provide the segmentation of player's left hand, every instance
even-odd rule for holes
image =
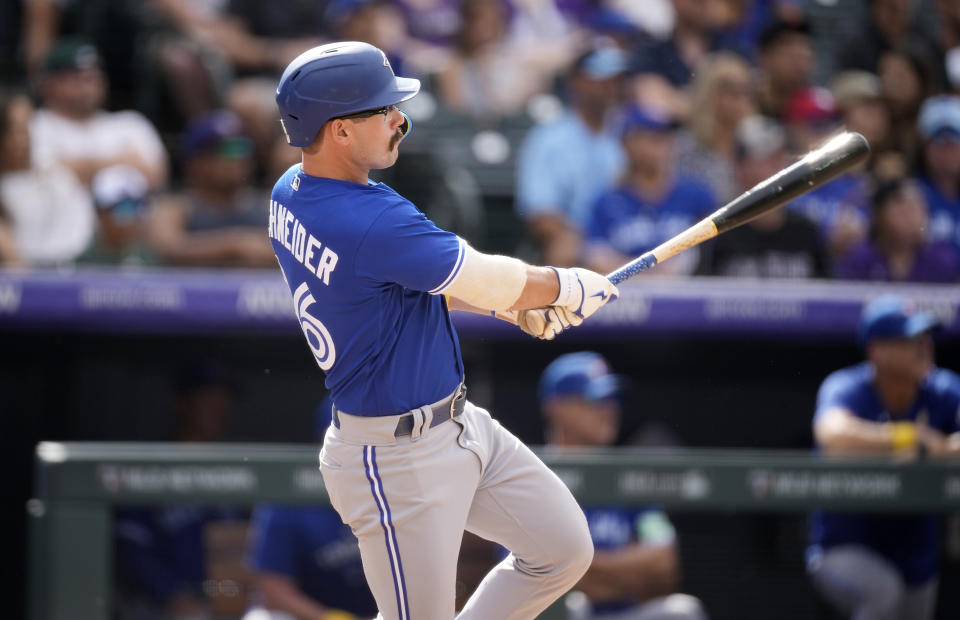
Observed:
[[[517,313],[517,325],[526,333],[541,340],[551,340],[562,331],[572,325],[562,315],[558,308],[547,307],[535,309],[522,310]]]
[[[586,319],[607,303],[617,298],[619,294],[618,289],[605,276],[583,268],[556,269],[560,286],[560,292],[558,298],[553,305],[558,311],[558,315],[562,322],[572,326],[580,325]]]

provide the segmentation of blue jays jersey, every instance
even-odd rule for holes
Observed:
[[[822,234],[828,237],[843,218],[847,218],[866,223],[869,219],[869,190],[866,178],[855,174],[844,174],[825,184],[810,191],[788,203],[787,208],[810,219],[820,228]]]
[[[326,385],[338,410],[357,415],[377,416],[403,413],[440,400],[449,395],[464,378],[458,339],[442,293],[458,274],[463,262],[465,243],[454,234],[439,229],[414,206],[383,183],[362,184],[306,175],[298,163],[278,179],[271,196],[268,233],[285,279],[293,295],[294,308],[309,347],[326,377]]]
[[[339,609],[364,617],[371,617],[377,613],[377,608],[364,576],[357,539],[331,507],[259,505],[251,518],[252,540],[249,562],[255,570],[282,574],[290,577],[303,592],[322,605]]]
[[[618,507],[584,506],[584,511],[595,548],[599,551],[612,551],[622,549],[630,545],[641,544],[655,546],[674,543],[675,538],[675,530],[666,515],[659,510],[647,508],[637,509],[629,509]],[[594,612],[599,613],[611,613],[621,611],[634,606],[636,601],[612,601],[594,604]]]
[[[909,585],[920,585],[934,577],[937,571],[939,518],[931,516],[880,517],[862,514],[818,512],[810,514],[812,551],[844,544],[859,544],[870,548],[884,556],[900,569]],[[818,394],[815,419],[831,408],[843,407],[858,417],[874,422],[888,422],[893,419],[883,406],[873,385],[873,368],[867,362],[833,372],[822,384]],[[905,414],[897,417],[896,421],[914,421],[923,416],[929,426],[946,434],[956,432],[960,426],[960,377],[947,369],[935,369],[921,386],[916,400]]]
[[[592,213],[588,230],[591,241],[601,241],[608,244],[623,254],[634,256],[650,250],[696,223],[715,209],[715,203],[709,189],[701,183],[688,179],[677,180],[663,196],[654,201],[642,198],[625,187],[604,194],[597,202]]]
[[[929,212],[929,238],[933,241],[941,241],[952,244],[960,252],[960,197],[952,198],[945,196],[926,178],[922,178],[920,184],[921,189],[927,201]]]

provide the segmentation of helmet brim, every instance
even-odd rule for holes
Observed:
[[[410,99],[419,93],[421,86],[420,80],[412,78],[396,77],[395,82],[390,88],[386,89],[376,97],[383,102],[373,106],[373,108],[388,105],[394,105]]]

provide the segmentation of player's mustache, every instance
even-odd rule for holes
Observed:
[[[391,139],[390,146],[390,151],[394,148],[404,136],[404,132],[399,129]]]

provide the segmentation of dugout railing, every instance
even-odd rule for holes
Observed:
[[[245,444],[192,445],[151,443],[43,443],[36,448],[35,496],[27,505],[31,525],[30,612],[31,620],[106,620],[110,615],[112,579],[112,511],[115,506],[187,503],[253,505],[260,502],[315,503],[327,501],[317,463],[317,448],[307,445]],[[541,449],[540,454],[583,503],[634,505],[656,504],[672,511],[801,512],[817,507],[835,510],[867,510],[880,513],[948,512],[960,509],[960,466],[948,462],[824,459],[806,453],[703,450],[640,451],[628,449],[556,453]]]

